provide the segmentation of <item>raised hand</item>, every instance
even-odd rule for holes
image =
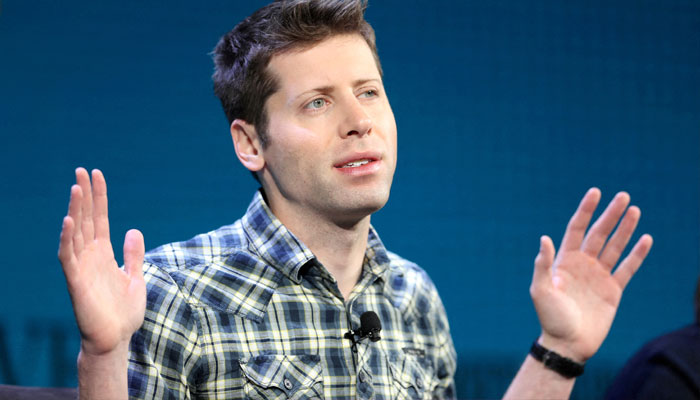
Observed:
[[[145,310],[146,292],[142,269],[144,254],[144,238],[138,230],[127,231],[124,243],[124,269],[119,269],[110,240],[106,183],[100,170],[92,171],[92,186],[87,171],[80,167],[76,171],[77,184],[72,186],[68,214],[63,221],[58,257],[62,265],[81,337],[81,351],[84,355],[99,356],[127,346],[131,336],[142,324]]]
[[[530,291],[542,328],[541,344],[579,362],[587,360],[598,350],[609,331],[625,287],[642,263],[652,246],[652,237],[646,233],[639,239],[625,259],[613,270],[630,239],[640,218],[641,212],[637,206],[628,207],[631,198],[624,192],[618,193],[592,227],[586,231],[601,197],[600,191],[593,187],[586,194],[569,222],[559,250],[556,254],[552,240],[547,236],[541,237],[540,250],[535,261],[535,267]],[[610,235],[620,220],[614,235]]]

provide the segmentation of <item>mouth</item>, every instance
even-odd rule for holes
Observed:
[[[353,168],[368,164],[375,161],[375,160],[364,158],[366,159],[361,159],[348,162],[336,168],[342,168],[340,169],[349,168]]]
[[[380,153],[376,152],[355,152],[357,153],[350,154],[336,161],[333,166],[340,169],[355,168],[361,167],[379,161],[382,157]]]
[[[377,153],[355,153],[334,164],[335,170],[349,176],[353,176],[355,177],[372,175],[378,172],[381,168],[381,154]]]

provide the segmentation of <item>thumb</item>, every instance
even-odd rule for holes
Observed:
[[[535,259],[535,265],[533,277],[533,284],[544,285],[548,285],[551,281],[551,268],[554,261],[555,251],[554,245],[550,237],[544,234],[540,239],[540,247],[539,252]]]
[[[126,233],[123,251],[124,256],[125,270],[129,276],[133,278],[138,276],[143,277],[142,267],[144,259],[145,250],[144,239],[142,233],[135,229],[131,229]]]

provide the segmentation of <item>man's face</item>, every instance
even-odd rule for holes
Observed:
[[[272,57],[268,67],[279,83],[279,90],[269,97],[266,103],[269,143],[263,151],[265,165],[262,176],[267,185],[266,192],[274,212],[283,207],[302,216],[314,214],[340,224],[354,223],[381,208],[387,202],[396,162],[396,127],[395,120],[370,48],[360,35],[342,35],[332,37],[308,49],[288,52]]]

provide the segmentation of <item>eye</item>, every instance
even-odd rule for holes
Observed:
[[[317,98],[308,103],[304,108],[309,109],[318,109],[322,108],[327,105],[327,101],[325,99],[321,98]]]
[[[367,98],[371,97],[375,97],[378,95],[377,91],[373,89],[369,89],[360,94],[360,97],[363,97]]]

